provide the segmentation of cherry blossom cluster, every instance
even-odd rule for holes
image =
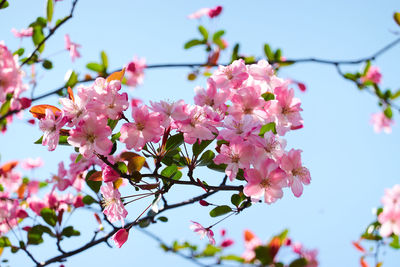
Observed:
[[[383,204],[383,210],[378,216],[378,220],[381,225],[379,232],[382,237],[388,237],[392,235],[392,234],[396,235],[400,235],[400,185],[396,184],[393,188],[385,189],[385,193],[380,202]]]
[[[23,83],[22,77],[23,79],[24,74],[20,68],[18,61],[18,56],[13,56],[12,54],[8,49],[4,42],[0,41],[0,106],[6,102],[6,101],[10,101],[10,110],[16,110],[23,109],[29,107],[31,103],[30,99],[24,97],[20,97],[21,93],[22,93],[28,89],[27,85]]]

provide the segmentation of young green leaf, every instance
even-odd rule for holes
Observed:
[[[223,215],[228,213],[232,211],[232,210],[229,206],[225,205],[221,205],[223,206],[218,206],[213,209],[210,211],[210,215],[211,217],[215,217]]]

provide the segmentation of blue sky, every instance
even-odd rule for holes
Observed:
[[[60,86],[68,68],[86,74],[85,66],[88,61],[98,61],[101,49],[109,55],[110,69],[120,68],[136,55],[146,58],[148,64],[167,63],[202,62],[205,57],[201,49],[183,50],[183,43],[197,35],[197,21],[187,20],[187,15],[202,7],[225,6],[222,15],[212,22],[204,19],[205,25],[214,30],[224,29],[228,32],[225,37],[229,44],[240,42],[242,52],[262,56],[263,43],[268,43],[274,48],[280,47],[287,58],[316,57],[330,59],[355,59],[369,55],[396,38],[392,31],[400,31],[392,19],[393,12],[399,9],[397,1],[316,1],[189,1],[79,1],[74,18],[62,27],[46,45],[44,57],[64,49],[64,34],[69,33],[72,41],[82,44],[80,51],[83,56],[72,64],[66,52],[51,57],[55,67],[51,72],[39,71],[39,84],[36,90],[37,95]],[[332,66],[308,63],[295,65],[281,70],[280,76],[300,80],[307,85],[307,93],[295,92],[302,100],[304,128],[287,135],[288,148],[303,149],[303,163],[311,171],[312,183],[306,187],[303,196],[297,200],[287,190],[284,198],[273,205],[259,204],[219,225],[228,229],[228,234],[238,241],[232,251],[242,253],[242,231],[250,228],[263,240],[289,227],[292,238],[302,242],[309,248],[319,248],[320,266],[358,266],[359,253],[350,245],[373,219],[371,209],[379,204],[385,188],[390,187],[399,182],[398,153],[400,148],[398,123],[394,126],[392,135],[375,134],[369,124],[369,114],[378,111],[376,100],[368,94],[359,91],[349,82],[339,77]],[[121,249],[110,249],[104,244],[69,259],[65,266],[79,266],[88,265],[107,266],[111,264],[122,266],[157,266],[162,265],[191,266],[189,262],[172,255],[163,253],[156,243],[137,231],[133,231],[128,243]],[[0,136],[1,162],[30,157],[42,157],[46,162],[45,168],[34,173],[37,178],[46,179],[56,172],[58,161],[67,161],[72,148],[62,147],[53,152],[33,143],[41,134],[38,129],[16,120],[5,135]],[[145,100],[182,99],[193,103],[193,87],[206,84],[203,78],[190,83],[186,79],[189,69],[159,69],[146,71],[145,83],[128,94]],[[189,229],[190,219],[207,225],[213,222],[208,215],[209,209],[195,205],[166,213],[170,223],[153,225],[148,229],[168,241],[178,239],[203,244]],[[12,49],[20,44],[10,33],[11,28],[24,28],[39,15],[44,15],[44,1],[26,1],[13,1],[10,7],[0,12],[0,38]],[[375,61],[383,73],[383,88],[399,89],[400,79],[397,57],[400,53],[400,47],[396,47]],[[95,225],[92,215],[83,212],[72,217],[70,223],[76,223],[82,232],[87,231],[88,235],[69,242],[67,247],[72,248],[86,241]],[[70,0],[57,2],[55,18],[59,18],[69,12]],[[392,266],[400,260],[399,255],[388,250],[383,260],[386,266]],[[11,266],[30,265],[26,256],[5,255],[11,259]],[[177,186],[172,199],[177,201],[200,191],[187,192]],[[46,248],[32,251],[38,253],[40,259],[46,259],[54,245],[51,240]],[[198,175],[217,182],[221,179],[219,174],[200,171]],[[214,202],[223,203],[228,201],[230,194],[222,194],[211,198]],[[140,207],[132,206],[128,209],[133,218],[140,213]],[[40,103],[56,104],[57,97],[49,97]],[[345,70],[354,71],[361,69],[362,65],[345,67]],[[22,45],[31,43],[26,39]],[[395,113],[395,121],[400,117]]]

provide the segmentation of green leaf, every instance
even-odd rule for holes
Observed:
[[[271,49],[269,45],[268,44],[264,44],[264,52],[266,56],[269,61],[274,61],[274,54]]]
[[[8,100],[1,106],[0,111],[0,115],[3,116],[9,111],[11,103],[10,100]]]
[[[269,247],[267,246],[257,246],[259,247],[255,248],[256,258],[257,259],[265,266],[266,266],[270,265],[273,261],[273,257],[272,259],[271,254]]]
[[[54,10],[54,4],[53,0],[47,0],[47,6],[46,11],[47,17],[47,21],[50,22],[52,21]]]
[[[356,74],[350,73],[346,73],[342,76],[345,78],[353,81],[356,81],[358,77],[357,76]]]
[[[399,12],[395,12],[393,16],[396,23],[400,26],[400,13]]]
[[[209,150],[206,150],[201,156],[197,164],[197,166],[206,166],[210,164],[214,158],[215,157],[215,153],[213,151]]]
[[[17,55],[21,57],[25,51],[25,49],[24,48],[20,48],[14,52],[13,55]]]
[[[90,176],[96,172],[96,170],[92,170],[88,172],[85,178],[85,180],[88,186],[96,193],[98,193],[102,184],[102,182],[100,181],[95,181],[89,180]]]
[[[202,40],[197,39],[193,39],[185,43],[184,48],[184,49],[188,49],[195,46],[204,44],[206,43]]]
[[[60,136],[59,139],[59,143],[57,144],[61,145],[65,145],[69,146],[69,143],[67,141],[68,136]],[[42,135],[39,139],[34,142],[34,144],[42,144],[43,137]]]
[[[169,166],[162,170],[161,175],[175,180],[179,180],[182,176],[182,172],[179,171],[177,166],[174,164],[170,166]]]
[[[399,236],[395,235],[393,235],[393,238],[391,243],[389,244],[390,246],[391,247],[395,249],[400,249],[400,247]]]
[[[45,38],[44,34],[43,33],[42,27],[38,26],[35,26],[33,29],[32,39],[35,46],[39,46],[37,45],[42,42]],[[43,51],[45,46],[44,42],[38,50],[41,54]]]
[[[232,255],[228,255],[222,256],[221,255],[220,260],[232,261],[241,262],[239,263],[244,263],[244,259],[236,255],[230,254]]]
[[[288,235],[289,231],[290,230],[286,229],[282,231],[278,236],[281,242],[283,242],[286,238]]]
[[[274,100],[275,99],[275,95],[273,93],[267,92],[261,95],[264,99],[266,101]]]
[[[0,9],[4,9],[8,7],[9,5],[8,1],[4,2],[4,3],[0,8]]]
[[[193,154],[194,156],[198,156],[208,145],[212,143],[213,140],[204,140],[199,143],[199,140],[198,140],[193,144],[192,148]]]
[[[213,170],[216,171],[224,173],[227,166],[226,164],[221,164],[217,165],[213,162],[212,162],[208,165],[207,166],[208,168]]]
[[[199,256],[206,257],[213,257],[214,255],[222,250],[221,248],[214,246],[210,244],[207,244],[206,248],[203,251]]]
[[[199,31],[203,37],[204,40],[208,40],[208,32],[206,28],[201,25],[199,25],[198,28]]]
[[[210,215],[211,217],[215,217],[223,215],[232,211],[232,210],[229,206],[225,205],[221,205],[223,206],[218,206],[213,209],[210,211]]]
[[[216,32],[213,34],[213,41],[216,42],[225,34],[225,31],[224,30],[220,30]]]
[[[32,244],[37,245],[43,242],[43,238],[42,237],[43,233],[46,233],[53,237],[55,237],[54,233],[51,231],[49,227],[42,225],[34,225],[28,232],[28,244]]]
[[[61,233],[62,236],[70,237],[73,236],[79,236],[80,234],[80,232],[74,229],[73,226],[68,226],[64,228]]]
[[[41,216],[47,224],[54,227],[56,225],[57,221],[57,217],[55,211],[49,208],[42,208],[40,212]]]
[[[97,202],[94,198],[89,195],[87,195],[83,197],[82,202],[86,205],[90,205],[94,203],[98,203]]]
[[[75,163],[77,163],[83,158],[82,154],[78,154],[78,155],[75,160]]]
[[[289,266],[290,267],[303,267],[307,266],[307,260],[304,258],[300,258],[298,259],[297,259],[291,262]]]
[[[114,142],[118,140],[119,140],[119,139],[121,135],[121,133],[119,132],[114,134],[113,134],[111,138],[111,141]]]
[[[390,98],[392,100],[397,99],[400,95],[400,90],[397,90],[396,93],[392,94]]]
[[[231,197],[231,202],[234,206],[238,207],[242,201],[242,199],[239,194],[233,194]]]
[[[0,238],[0,246],[1,248],[6,247],[12,246],[11,245],[11,243],[9,239],[7,238],[9,237],[3,236],[1,237]]]
[[[276,60],[274,61],[280,61],[282,56],[282,52],[281,49],[277,49],[275,53],[274,59]]]
[[[114,120],[108,119],[108,123],[107,124],[111,129],[112,130],[115,128],[119,121],[120,120]]]
[[[184,140],[183,135],[183,133],[179,133],[174,135],[169,138],[168,139],[166,143],[166,151],[170,151],[174,150],[179,147],[179,146],[183,144]]]
[[[102,64],[104,68],[104,70],[107,70],[108,66],[108,58],[106,53],[104,52],[106,51],[101,51],[101,56]]]
[[[371,65],[371,62],[368,60],[364,69],[362,76],[366,76],[369,69]]]
[[[70,75],[66,83],[66,87],[71,87],[71,88],[75,86],[78,80],[78,76],[76,72],[75,74],[75,71],[71,71]]]
[[[46,69],[52,69],[53,67],[53,66],[52,62],[48,60],[44,60],[42,64],[42,66]]]
[[[149,219],[144,219],[146,220],[143,220],[139,222],[139,226],[142,228],[145,228],[149,226],[151,222]]]
[[[104,67],[98,63],[92,62],[91,62],[86,65],[87,70],[88,69],[94,71],[98,73],[102,73],[104,71]]]
[[[168,222],[168,218],[163,216],[162,217],[158,217],[157,220],[159,220],[163,222]]]
[[[124,174],[126,174],[128,170],[128,169],[127,165],[123,162],[117,162],[117,167],[120,172]]]
[[[236,61],[239,57],[238,54],[240,45],[237,43],[234,47],[232,52],[231,61],[232,63],[235,59]]]
[[[393,114],[392,110],[390,106],[388,106],[384,111],[385,116],[389,119],[391,119],[393,115]]]
[[[263,137],[264,136],[266,132],[271,131],[275,134],[277,133],[276,131],[276,127],[275,122],[270,122],[270,123],[263,125],[260,130],[259,136]]]

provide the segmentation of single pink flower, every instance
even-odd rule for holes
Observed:
[[[257,143],[257,140],[262,139],[258,135],[260,129],[262,125],[259,120],[255,118],[251,115],[245,115],[238,119],[230,115],[224,118],[223,127],[219,132],[217,139],[225,140],[230,142],[239,143],[248,140],[252,143]]]
[[[230,96],[230,91],[226,90],[224,91],[220,90],[220,91],[217,90],[215,82],[210,78],[207,81],[207,85],[208,85],[206,90],[203,88],[198,86],[195,89],[196,96],[194,98],[195,105],[204,106],[206,105],[211,107],[216,110],[221,110],[222,112],[226,112],[227,107],[225,103],[229,98]]]
[[[102,185],[100,189],[103,199],[102,204],[104,208],[103,212],[112,223],[117,221],[121,221],[122,225],[124,225],[124,217],[125,219],[128,213],[125,208],[124,205],[121,200],[121,195],[119,191],[119,190],[114,188],[113,183],[109,182]]]
[[[206,236],[208,237],[210,244],[215,245],[216,243],[214,238],[214,234],[212,230],[208,228],[204,228],[201,224],[197,223],[198,222],[191,221],[193,224],[188,227],[196,233],[200,235],[200,239],[202,239]]]
[[[234,89],[238,89],[249,76],[246,67],[245,62],[241,59],[236,60],[227,66],[219,66],[217,72],[216,70],[211,77],[215,82],[218,88],[225,90]]]
[[[243,191],[245,195],[253,198],[254,199],[259,199],[263,194],[264,196],[265,203],[270,204],[283,197],[283,192],[282,188],[287,186],[287,179],[286,174],[273,160],[269,159],[262,159],[254,164],[254,169],[246,169],[244,175],[248,183],[245,187]]]
[[[70,135],[67,139],[68,143],[75,147],[79,147],[79,152],[86,158],[92,156],[93,152],[96,152],[103,155],[107,155],[110,153],[112,146],[112,142],[108,138],[111,134],[111,130],[109,126],[107,126],[107,119],[103,117],[99,118],[93,113],[88,113],[80,122],[77,128],[70,130]]]
[[[262,80],[268,82],[270,82],[271,78],[274,76],[275,72],[273,67],[265,60],[259,60],[256,64],[252,64],[248,66],[249,73],[253,79],[258,80]]]
[[[21,29],[20,31],[16,30],[18,29],[12,28],[11,31],[14,35],[15,37],[19,38],[28,37],[32,36],[33,32],[33,28],[31,27],[30,27],[26,29]]]
[[[146,62],[145,58],[139,58],[135,56],[133,60],[134,61],[129,62],[126,67],[126,73],[125,73],[127,81],[127,85],[130,86],[135,87],[142,84],[144,79],[144,71],[146,67]]]
[[[394,188],[386,189],[385,188],[385,193],[381,200],[382,204],[384,205],[384,209],[395,209],[400,210],[400,185],[398,184],[397,184],[392,187]]]
[[[264,138],[257,139],[256,148],[255,147],[256,155],[261,158],[265,157],[273,159],[274,161],[278,161],[284,154],[284,149],[286,145],[286,140],[277,138],[272,132],[273,131],[268,131],[268,132],[264,134]]]
[[[150,113],[147,107],[144,105],[136,108],[132,108],[132,116],[135,122],[131,123],[127,123],[123,124],[121,128],[121,132],[120,141],[126,145],[127,149],[141,150],[147,142],[158,142],[162,136],[163,130],[161,126],[161,116],[157,112]]]
[[[221,163],[227,164],[225,171],[231,182],[235,179],[239,169],[245,169],[250,168],[250,164],[252,160],[254,152],[253,151],[253,147],[247,144],[242,143],[234,144],[231,143],[229,146],[225,145],[225,144],[221,146],[220,153],[214,159],[215,164],[223,164]]]
[[[66,34],[65,37],[65,48],[70,52],[70,56],[73,63],[75,59],[81,57],[81,56],[77,49],[82,46],[76,43],[72,42],[71,42],[70,38],[68,34]]]
[[[46,108],[45,113],[45,118],[44,118],[39,121],[39,127],[44,133],[42,143],[42,145],[47,146],[49,151],[54,151],[57,146],[59,141],[60,133],[61,128],[66,124],[67,120],[62,114],[54,114],[52,110]]]
[[[395,122],[391,119],[387,118],[385,114],[383,112],[379,112],[371,115],[370,123],[372,124],[374,129],[375,133],[379,133],[383,130],[385,133],[389,134],[392,132],[392,128],[391,127],[394,123]]]
[[[208,16],[211,18],[217,17],[222,11],[222,6],[217,6],[213,8],[202,8],[187,16],[190,19],[198,19],[204,16]]]
[[[129,230],[123,228],[119,230],[110,238],[115,242],[115,245],[119,248],[127,241],[129,234]]]
[[[303,190],[303,184],[306,185],[310,184],[311,179],[309,170],[302,166],[301,159],[301,150],[291,149],[289,152],[282,156],[281,161],[281,168],[287,172],[289,184],[291,188],[293,193],[296,197],[301,197]]]
[[[35,159],[31,158],[29,158],[25,160],[21,163],[21,167],[27,170],[29,170],[41,167],[44,163],[43,160],[39,157]]]
[[[380,71],[379,67],[375,66],[370,66],[365,76],[362,76],[360,79],[362,83],[366,83],[364,82],[370,81],[374,83],[379,84],[381,81],[382,75]]]
[[[103,181],[106,182],[113,182],[120,178],[120,175],[111,167],[109,165],[103,164],[102,169],[102,173]]]
[[[56,186],[58,190],[63,191],[67,189],[71,184],[71,182],[68,178],[64,178],[67,176],[67,172],[64,167],[64,163],[62,162],[60,162],[58,166],[58,173],[57,175],[53,175],[52,180],[48,182],[55,182],[54,189]]]

